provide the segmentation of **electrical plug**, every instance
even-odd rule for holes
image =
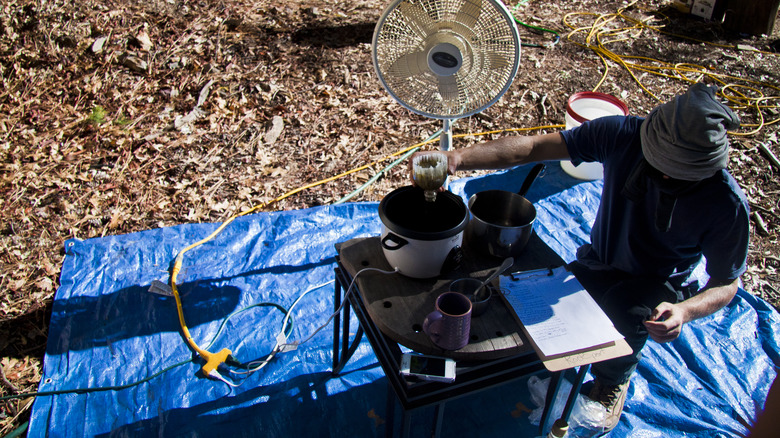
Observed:
[[[283,353],[296,350],[298,346],[298,345],[297,341],[289,344],[283,344],[279,345],[279,353]]]
[[[243,364],[230,354],[225,360],[225,364],[230,366],[237,367],[244,367]],[[222,369],[224,372],[223,366],[221,363],[218,367],[218,369]]]
[[[287,339],[287,335],[281,332],[276,336],[277,348],[278,352],[283,353],[296,350],[298,346],[298,342],[289,343],[291,344],[286,343]]]
[[[213,369],[208,372],[208,376],[213,379],[221,381],[226,384],[232,387],[236,387],[240,386],[229,381],[220,374],[216,369]]]

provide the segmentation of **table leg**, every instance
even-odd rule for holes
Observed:
[[[387,393],[386,421],[385,434],[385,438],[390,438],[394,436],[394,427],[396,400],[397,398],[393,388],[388,380]],[[411,412],[406,410],[401,406],[402,417],[401,420],[401,437],[405,438],[409,436],[411,427]]]
[[[387,391],[386,412],[386,418],[385,437],[389,438],[393,437],[394,429],[395,412],[396,398],[392,386],[388,381]]]
[[[337,269],[336,274],[334,304],[334,312],[338,312],[343,300],[343,306],[341,311],[334,317],[333,354],[333,360],[332,375],[338,375],[341,370],[347,363],[358,347],[362,339],[364,332],[363,328],[359,323],[355,335],[355,337],[350,346],[350,312],[351,304],[347,295],[348,291],[344,291],[344,297],[340,296],[344,286]]]
[[[576,379],[571,390],[562,414],[561,417],[562,420],[568,423],[569,418],[573,409],[575,402],[585,377],[587,373],[590,368],[590,364],[580,366]]]
[[[332,373],[334,375],[338,374],[340,359],[339,343],[340,339],[339,336],[340,322],[341,322],[340,313],[335,315],[333,325],[334,323],[333,336],[333,350]],[[342,286],[337,272],[335,273],[334,292],[334,313],[337,312],[341,304],[341,292]]]
[[[444,412],[445,406],[445,402],[441,402],[435,406],[435,417],[434,415],[435,420],[433,432],[433,438],[439,438],[443,421]]]
[[[401,434],[401,438],[405,438],[409,437],[411,426],[411,412],[406,410],[407,409],[402,409],[402,417]]]
[[[547,425],[554,406],[558,391],[560,387],[562,375],[566,372],[565,371],[554,372],[552,373],[546,395],[545,404],[539,426],[539,430],[542,435],[546,434]]]
[[[344,367],[354,351],[354,349],[350,349],[349,344],[350,314],[349,310],[350,306],[349,300],[346,295],[342,298],[342,293],[343,287],[338,270],[335,270],[334,304],[334,313],[339,312],[334,316],[333,355],[333,360],[332,375],[338,375],[342,368]],[[359,329],[355,342],[357,345],[362,337],[362,330]],[[343,300],[344,302],[341,311],[339,311]]]
[[[344,305],[342,310],[342,314],[341,318],[343,323],[342,328],[342,337],[341,356],[341,360],[340,369],[346,364],[350,357],[349,353],[349,342],[350,320],[350,304],[349,299],[346,295],[343,299],[345,300]]]
[[[548,389],[545,402],[545,406],[540,424],[540,433],[544,434],[546,430],[546,424],[552,411],[557,394],[560,387],[561,379],[567,370],[553,373]],[[572,385],[565,405],[561,414],[560,419],[567,424],[574,407],[578,395],[586,375],[590,368],[589,364],[580,366],[575,380]]]

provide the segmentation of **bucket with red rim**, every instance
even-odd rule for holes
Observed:
[[[627,105],[617,97],[608,94],[597,92],[581,92],[571,95],[567,102],[565,120],[567,129],[572,129],[587,121],[593,120],[602,117],[616,115],[621,115],[625,116],[629,113]],[[576,167],[569,160],[560,162],[564,171],[575,178],[586,180],[595,180],[603,178],[603,166],[599,163],[592,162],[580,164]]]

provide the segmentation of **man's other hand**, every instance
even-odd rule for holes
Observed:
[[[661,302],[653,311],[649,318],[644,323],[650,337],[657,342],[662,343],[673,341],[680,335],[685,320],[684,319],[683,311],[678,305],[667,302]]]

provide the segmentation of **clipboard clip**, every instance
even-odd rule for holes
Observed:
[[[515,272],[508,275],[512,281],[518,281],[524,279],[536,277],[547,276],[553,276],[554,272],[553,267],[548,267],[546,268],[542,268],[524,271]]]

